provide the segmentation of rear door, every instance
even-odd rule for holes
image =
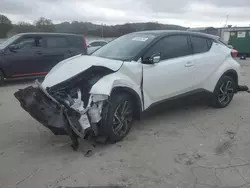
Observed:
[[[223,57],[224,57],[222,53],[220,53],[220,48],[219,44],[215,43],[210,39],[205,38],[197,36],[190,36],[191,43],[193,51],[194,71],[194,75],[195,75],[194,79],[194,83],[195,87],[200,88],[204,81],[209,78],[212,74],[220,65],[223,61]]]
[[[44,53],[45,57],[44,68],[45,71],[50,71],[56,64],[65,59],[71,56],[70,45],[68,40],[67,37],[63,36],[46,36],[45,39],[45,46],[46,48]]]
[[[43,64],[44,58],[43,52],[44,48],[44,38],[41,36],[36,36],[25,36],[21,37],[16,41],[13,43],[17,48],[14,50],[7,49],[3,58],[6,63],[4,64],[6,65],[5,70],[8,77],[18,77],[27,76],[42,75],[46,74],[41,66]]]

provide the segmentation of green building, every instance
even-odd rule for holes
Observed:
[[[220,28],[220,35],[223,40],[230,45],[231,45],[239,52],[237,53],[244,55],[242,54],[250,55],[250,27],[229,27],[225,28]]]

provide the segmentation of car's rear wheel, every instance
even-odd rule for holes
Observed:
[[[134,116],[134,112],[135,112],[132,101],[130,96],[125,93],[116,93],[112,95],[111,94],[111,99],[110,104],[107,103],[103,109],[102,115],[102,119],[99,125],[99,129],[102,136],[106,136],[107,137],[109,142],[113,143],[119,141],[121,141],[129,132],[131,128],[133,122]]]
[[[213,94],[212,98],[211,105],[212,106],[216,108],[223,108],[229,105],[232,100],[234,96],[234,94],[236,90],[236,83],[234,79],[229,76],[223,76],[218,82],[214,91]]]
[[[0,86],[3,85],[4,81],[4,77],[5,78],[3,73],[0,69]]]

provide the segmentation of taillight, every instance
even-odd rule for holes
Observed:
[[[85,38],[83,36],[84,48],[87,49],[87,44]]]
[[[233,49],[231,52],[231,56],[234,58],[236,58],[238,54],[238,51]]]

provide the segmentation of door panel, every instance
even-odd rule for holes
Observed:
[[[14,43],[18,49],[10,51],[8,48],[5,53],[3,57],[5,66],[5,70],[7,75],[7,77],[17,77],[24,76],[39,75],[46,74],[41,67],[41,65],[44,59],[42,58],[44,57],[42,52],[44,48],[43,46],[42,39],[41,37],[23,37]]]
[[[52,36],[50,37],[46,37],[46,47],[44,52],[45,60],[44,64],[45,64],[44,68],[46,71],[50,71],[55,65],[61,61],[74,55],[74,50],[70,48],[68,41],[65,37],[61,36],[60,37],[54,36],[56,37]]]
[[[213,74],[213,72],[217,70],[217,69],[223,61],[223,57],[224,57],[223,53],[220,52],[220,45],[212,42],[208,39],[196,37],[191,37],[191,43],[193,47],[194,53],[193,57],[194,65],[194,72],[193,74],[195,75],[194,84],[197,89],[201,88],[203,83]],[[206,42],[209,41],[209,43]]]
[[[185,93],[192,90],[193,82],[192,84],[193,79],[193,75],[194,67],[190,65],[188,66],[186,65],[193,61],[193,58],[191,54],[190,56],[188,56],[162,61],[159,63],[151,65],[143,65],[143,70],[144,80],[143,85],[145,90],[150,96],[153,102],[157,102],[180,94]]]
[[[151,57],[152,55],[160,53],[161,57],[161,61],[159,63],[148,65],[144,64],[143,67],[144,72],[143,73],[143,85],[144,89],[150,97],[153,103],[187,92],[192,90],[193,82],[193,78],[194,64],[193,57],[191,54],[191,49],[189,44],[188,37],[184,35],[176,35],[174,36],[169,36],[161,40],[146,52],[146,54],[142,57],[147,59]]]

